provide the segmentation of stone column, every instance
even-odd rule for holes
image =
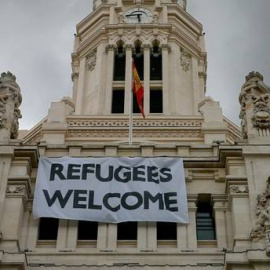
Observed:
[[[131,114],[130,113],[130,109],[133,104],[130,104],[132,91],[132,53],[133,45],[131,44],[127,44],[125,45],[124,45],[126,56],[126,61],[125,80],[125,98],[124,113],[127,115]]]
[[[216,235],[218,249],[221,250],[224,248],[227,248],[227,244],[226,225],[226,214],[227,204],[227,200],[226,196],[220,195],[214,195],[212,196],[213,200],[215,215]]]
[[[12,73],[8,72],[6,73],[2,73],[0,79],[0,142],[6,142],[10,139],[17,139],[18,135],[18,130],[19,126],[18,119],[22,117],[19,109],[22,99],[19,86],[16,82],[16,77]]]
[[[188,199],[188,203],[189,219],[189,223],[187,227],[187,233],[188,237],[187,242],[187,246],[189,250],[197,250],[197,242],[196,223],[196,214],[197,208],[196,204],[197,200],[197,196],[189,196]]]
[[[105,96],[104,113],[105,114],[107,115],[111,113],[112,101],[112,90],[113,80],[114,64],[115,46],[116,45],[109,44],[106,49],[107,53],[107,72],[106,85]]]
[[[148,115],[150,110],[149,107],[150,109],[150,51],[151,45],[149,44],[145,44],[143,45],[144,61],[144,109],[145,115]]]
[[[163,44],[162,46],[161,44],[162,54],[162,81],[163,99],[163,113],[164,115],[168,115],[169,113],[169,62],[169,45],[167,44]]]

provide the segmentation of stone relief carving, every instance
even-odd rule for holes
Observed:
[[[180,60],[180,64],[185,72],[189,71],[190,67],[191,59],[191,54],[186,50],[182,48],[180,49],[181,53]]]
[[[234,185],[230,186],[230,193],[248,193],[248,186],[244,185]]]
[[[6,130],[9,138],[14,139],[18,138],[18,134],[19,124],[18,119],[21,118],[21,115],[19,107],[21,103],[22,99],[19,86],[16,82],[16,77],[12,73],[8,72],[6,73],[2,73],[0,79],[0,130]],[[4,137],[2,134],[0,137]]]
[[[266,191],[262,193],[257,196],[257,200],[256,219],[256,224],[254,228],[253,228],[251,232],[250,237],[256,240],[261,239],[259,238],[265,237],[266,241],[266,250],[267,256],[269,256],[270,258],[270,176],[267,181]]]
[[[96,50],[93,50],[89,52],[86,57],[86,65],[88,70],[93,71],[95,69],[97,57],[97,53]]]
[[[23,193],[23,195],[26,191],[25,186],[18,186],[10,185],[8,187],[7,185],[7,189],[6,192],[10,194],[16,194]]]
[[[248,104],[252,105],[251,108],[253,108],[251,118],[250,120],[254,129],[261,130],[266,130],[270,131],[270,88],[266,85],[265,85],[263,81],[263,76],[259,73],[254,71],[249,73],[246,77],[246,82],[243,86],[240,94],[239,99],[241,106],[241,110],[239,116],[241,120],[241,125],[243,137],[245,140],[248,136],[248,123],[249,119],[247,118],[247,114]]]

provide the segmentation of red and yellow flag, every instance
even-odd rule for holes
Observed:
[[[132,65],[133,77],[133,91],[136,96],[138,106],[144,118],[145,118],[144,109],[143,110],[143,105],[144,89],[142,84],[141,83],[140,78],[137,71],[134,61],[133,61]]]

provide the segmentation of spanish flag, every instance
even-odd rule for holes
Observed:
[[[142,84],[141,83],[140,78],[137,71],[134,61],[132,62],[133,78],[133,91],[136,96],[138,106],[144,118],[145,118],[144,109],[143,110],[143,105],[144,89]]]

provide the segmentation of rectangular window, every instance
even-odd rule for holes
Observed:
[[[125,56],[123,47],[119,47],[115,55],[114,62],[114,69],[113,80],[116,81],[124,81],[125,79],[125,72],[126,58]]]
[[[176,240],[177,238],[177,228],[176,223],[168,222],[157,222],[157,240]]]
[[[162,90],[152,90],[151,88],[150,93],[150,113],[163,113],[163,95]]]
[[[84,221],[79,221],[78,224],[78,240],[97,240],[98,230],[98,222]]]
[[[162,80],[162,56],[159,54],[152,54],[150,60],[150,80]]]
[[[57,240],[59,221],[60,220],[53,218],[40,218],[39,227],[38,240]]]
[[[211,202],[211,195],[209,194],[199,194],[198,198],[197,211],[196,215],[197,235],[197,240],[216,240],[215,229],[215,225],[213,212],[213,208]]]
[[[117,225],[117,240],[137,240],[137,222],[122,222]]]
[[[124,113],[124,104],[125,94],[123,89],[119,90],[118,89],[114,89],[112,93],[112,109],[111,111],[113,114]]]

